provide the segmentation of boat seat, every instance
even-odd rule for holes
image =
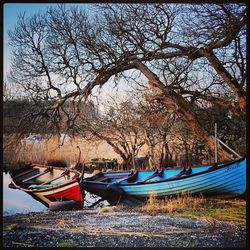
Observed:
[[[37,168],[29,168],[29,169],[25,171],[15,175],[13,175],[13,178],[18,179],[23,176],[26,175],[30,174],[34,172],[39,171]]]
[[[34,168],[32,168],[32,164],[31,163],[26,165],[25,164],[25,168],[24,166],[23,168],[11,171],[11,175],[15,177],[16,178],[26,174],[30,172],[33,172],[34,170]]]
[[[90,181],[88,180],[95,181],[99,181],[100,178],[105,176],[104,175],[102,172],[99,173],[89,177],[83,178],[82,179],[86,180]]]
[[[29,186],[29,188],[34,189],[40,189],[49,188],[56,187],[65,183],[61,182],[56,182],[58,183],[48,184],[44,184],[46,185],[40,184],[41,185],[37,184],[34,184]]]

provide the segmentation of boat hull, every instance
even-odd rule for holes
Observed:
[[[32,165],[24,168],[13,172],[11,176],[13,181],[9,185],[10,189],[11,188],[19,189],[27,193],[37,200],[44,204],[48,208],[52,202],[59,201],[68,201],[73,200],[75,203],[75,209],[82,209],[83,203],[84,198],[79,185],[80,175],[81,174],[74,170],[69,170],[67,174],[64,175],[65,170],[64,168],[52,167],[36,164]],[[50,167],[52,171],[47,171]]]
[[[82,189],[106,199],[111,205],[119,203],[124,200],[143,201],[149,197],[154,192],[158,198],[163,198],[169,196],[183,194],[201,194],[204,196],[215,196],[219,198],[229,198],[241,196],[246,192],[246,159],[239,159],[227,164],[221,164],[215,167],[209,166],[204,166],[193,168],[190,174],[183,174],[180,170],[174,169],[164,170],[160,173],[149,171],[140,171],[136,179],[130,183],[126,180],[122,181],[117,179],[117,173],[112,173],[106,174],[110,181],[106,182],[99,178],[92,178],[83,179],[80,183]],[[112,179],[112,175],[116,177]]]
[[[91,181],[89,182],[85,182],[81,184],[81,186],[82,190],[83,190],[96,195],[103,198],[104,199],[108,201],[111,205],[115,205],[118,202],[119,198],[119,194],[118,192],[112,193],[111,192],[107,190],[107,188],[109,184],[105,183],[91,182]]]
[[[146,183],[140,184],[133,183],[131,184],[123,184],[119,186],[126,194],[137,197],[149,197],[152,192],[156,193],[157,197],[162,197],[186,193],[193,194],[214,195],[218,197],[236,197],[241,195],[245,193],[246,189],[246,160],[244,159],[214,169],[210,171],[208,170],[202,173],[199,173],[174,180],[165,180],[154,182],[154,181]]]
[[[49,190],[44,189],[44,190],[35,191],[32,192],[34,196],[35,196],[40,200],[41,200],[48,208],[51,202],[60,201],[67,201],[72,200],[76,202],[75,210],[76,209],[81,209],[83,205],[83,197],[78,181],[75,181],[71,183],[67,183],[67,185],[66,185]]]

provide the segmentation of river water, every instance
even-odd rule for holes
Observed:
[[[33,212],[44,211],[48,208],[23,191],[17,189],[13,189],[8,187],[9,183],[11,183],[11,178],[9,173],[3,173],[3,216],[12,215],[18,213],[26,213]]]
[[[35,212],[44,211],[48,210],[48,208],[28,194],[20,190],[16,189],[9,188],[8,186],[11,182],[11,178],[9,173],[3,173],[3,216],[13,215],[14,214],[21,213],[23,214],[31,212]],[[85,198],[84,206],[89,206],[98,200],[101,197],[95,197],[91,195],[87,192]],[[101,204],[108,205],[108,204],[109,203],[105,202]]]

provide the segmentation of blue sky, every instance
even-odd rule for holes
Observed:
[[[17,4],[19,3],[6,3],[3,7],[4,17],[4,21],[3,25],[4,31],[4,41],[3,45],[4,53],[4,62],[3,75],[4,81],[6,78],[10,68],[11,54],[11,47],[8,45],[9,41],[8,35],[8,31],[14,29],[17,23],[17,20],[18,14],[25,12],[26,16],[30,16],[34,14],[42,11],[46,11],[48,7],[56,6],[58,4],[51,4],[31,3],[33,4],[25,3],[27,4],[23,3]],[[101,93],[97,94],[99,95],[103,95],[103,100],[105,96],[114,92],[116,96],[116,90],[118,89],[114,88],[112,81],[110,81],[110,84],[106,84],[102,89]],[[66,6],[79,5],[91,11],[91,6],[93,6],[94,5],[89,3],[87,4],[66,4]],[[123,85],[126,86],[126,84]]]
[[[8,74],[10,63],[10,56],[11,58],[10,51],[10,47],[8,44],[9,40],[8,39],[8,31],[14,29],[16,24],[17,24],[17,18],[18,14],[25,12],[27,16],[28,16],[32,15],[41,11],[45,11],[48,7],[52,6],[56,6],[58,4],[53,4],[29,3],[19,3],[21,4],[15,3],[6,3],[3,5],[4,21],[3,25],[4,31],[4,44],[3,42],[4,50],[4,70],[3,68],[4,77],[5,79],[7,72]],[[65,4],[68,6],[74,4]]]
[[[26,15],[31,15],[35,13],[40,11],[45,10],[52,4],[25,4],[9,3],[5,3],[3,7],[4,19],[4,24],[3,22],[4,30],[4,45],[3,43],[4,49],[4,78],[5,78],[8,71],[9,71],[10,61],[10,47],[8,44],[9,41],[8,36],[8,32],[9,30],[13,30],[17,22],[17,15],[24,12],[28,14]]]

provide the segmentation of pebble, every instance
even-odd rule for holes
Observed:
[[[38,247],[56,247],[63,242],[71,242],[77,247],[246,247],[246,227],[239,227],[232,224],[220,223],[216,226],[211,226],[203,221],[186,218],[175,218],[164,215],[153,216],[137,212],[115,211],[105,213],[101,213],[96,209],[85,209],[78,211],[66,211],[54,212],[48,211],[36,213],[22,214],[3,217],[3,247],[25,247],[29,246]],[[23,225],[14,230],[9,226],[17,224]]]

